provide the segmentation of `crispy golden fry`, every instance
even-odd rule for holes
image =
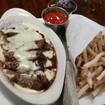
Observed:
[[[104,82],[105,84],[105,78],[101,79],[103,80],[98,81],[94,84],[94,88],[98,86],[103,84]]]
[[[87,75],[88,71],[87,67],[85,70],[84,68],[81,72],[81,75],[84,79]]]
[[[104,41],[103,37],[105,37],[101,35],[101,40],[100,38],[101,44],[102,45],[104,45]]]
[[[99,66],[92,74],[93,77],[95,77],[99,75],[103,70],[103,67],[101,66]]]
[[[94,87],[93,86],[93,77],[91,72],[89,71],[87,75],[87,81],[89,85],[90,88]]]
[[[88,68],[92,66],[97,63],[102,56],[105,55],[105,52],[103,52],[99,53],[99,54],[95,56],[96,57],[87,63],[83,65],[83,69],[84,67]]]
[[[81,88],[78,93],[78,96],[79,98],[86,94],[86,92],[89,88],[89,85],[87,84]]]
[[[95,50],[92,50],[88,45],[87,50],[92,56],[96,56],[97,54],[93,51]]]
[[[103,62],[105,62],[105,57],[102,57],[101,60]]]
[[[95,53],[98,53],[98,50],[96,42],[94,45],[94,49]]]
[[[102,52],[102,45],[101,41],[99,41],[97,47],[98,45],[99,52]]]
[[[105,44],[105,35],[103,39],[104,41],[104,46]]]
[[[87,52],[86,48],[83,53],[83,58],[85,63],[89,62],[88,61]]]
[[[81,88],[88,82],[84,80],[79,82],[80,88]]]
[[[105,90],[105,84],[102,90],[103,93]]]
[[[103,66],[105,63],[103,62],[98,62],[94,64],[93,63],[92,67],[96,67]]]
[[[103,78],[105,77],[105,70],[101,72],[101,73],[97,78],[98,82],[99,81]]]
[[[82,62],[82,57],[81,56],[78,58],[77,67],[81,67],[80,66]]]
[[[104,85],[101,85],[99,86],[95,89],[94,90],[92,93],[93,96],[95,97],[101,92],[104,87]]]

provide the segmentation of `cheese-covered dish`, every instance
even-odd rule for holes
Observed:
[[[34,27],[35,26],[29,23],[19,23],[17,24],[12,24],[7,27],[3,28],[0,32],[0,65],[1,69],[4,74],[8,79],[12,85],[19,89],[29,92],[42,92],[48,89],[52,84],[56,76],[57,68],[57,59],[55,50],[53,45],[49,39],[42,33]]]

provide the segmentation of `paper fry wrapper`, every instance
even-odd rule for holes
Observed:
[[[66,33],[67,40],[67,44],[69,48],[70,55],[74,63],[76,58],[80,53],[84,52],[83,51],[86,47],[93,39],[99,32],[105,30],[105,28],[102,26],[98,24],[87,18],[80,15],[72,15],[69,19],[69,23]]]
[[[69,21],[69,25],[68,25],[66,33],[67,43],[69,50],[70,56],[73,63],[75,63],[76,57],[83,52],[83,51],[87,46],[100,31],[102,31],[102,32],[105,36],[105,27],[100,25],[97,23],[83,16],[79,15],[72,15],[71,17],[70,15]],[[104,99],[100,101],[100,97],[103,98],[104,95],[105,96],[105,92],[103,96],[101,94],[101,96],[98,96],[91,102],[92,101],[86,98],[81,99],[80,101],[80,105],[100,105],[105,104],[105,100],[104,102],[105,99]]]

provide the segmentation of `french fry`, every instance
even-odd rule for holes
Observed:
[[[105,78],[103,78],[103,79],[95,83],[94,84],[94,88],[98,86],[103,84],[104,82],[105,84]]]
[[[95,90],[94,88],[94,92],[93,90],[92,92],[93,97],[95,97],[101,92],[104,87],[104,85],[102,85],[98,86]]]
[[[86,80],[81,81],[79,83],[81,89],[86,83]]]
[[[92,88],[93,84],[93,77],[91,72],[89,71],[87,75],[87,81],[89,85],[90,88]]]
[[[101,60],[103,62],[105,62],[105,57],[102,57]]]
[[[102,57],[104,54],[105,56],[105,52],[102,52],[100,53],[93,59],[87,63],[83,65],[83,69],[84,67],[88,68],[91,67],[95,64],[97,63],[101,56]]]
[[[92,56],[96,56],[97,55],[88,45],[87,50]]]
[[[97,44],[95,42],[94,47],[95,53],[99,53],[98,52]]]
[[[102,44],[100,40],[98,43],[98,46],[99,52],[102,52]]]
[[[105,77],[105,69],[97,78],[98,82],[99,81],[103,78]]]
[[[85,63],[89,62],[88,61],[87,52],[86,48],[83,53],[83,58]]]
[[[104,41],[104,46],[105,44],[105,35],[103,39]]]
[[[85,70],[84,68],[81,72],[81,76],[84,78],[85,78],[88,72],[88,71],[87,67]]]
[[[104,87],[105,81],[105,36],[101,34],[103,33],[101,31],[100,33],[96,35],[96,36],[87,46],[84,50],[77,58],[78,58],[78,62],[76,63],[77,67],[78,68],[80,72],[77,73],[81,73],[77,76],[78,87],[77,85],[78,90],[77,93],[78,91],[78,96],[79,98],[85,95],[92,94],[94,97],[98,95],[100,92],[105,91],[105,85]]]
[[[78,58],[77,67],[81,67],[80,66],[82,62],[82,57],[81,56]]]
[[[104,65],[105,63],[101,62],[98,62],[94,64],[93,63],[92,67],[96,67]]]
[[[86,92],[89,88],[89,85],[87,84],[81,88],[78,93],[78,98],[79,98],[86,94]]]
[[[101,73],[103,69],[102,65],[101,67],[100,65],[92,74],[93,77],[95,77]]]
[[[104,45],[104,42],[103,37],[105,37],[101,35],[101,45]]]
[[[103,93],[105,90],[105,84],[102,90]]]

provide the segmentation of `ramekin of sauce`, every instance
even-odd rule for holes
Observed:
[[[63,8],[54,6],[55,7],[49,7],[43,10],[42,13],[42,17],[46,25],[50,26],[56,33],[58,27],[61,26],[62,26],[66,27],[68,23],[68,20],[69,16],[68,12],[64,9]]]

